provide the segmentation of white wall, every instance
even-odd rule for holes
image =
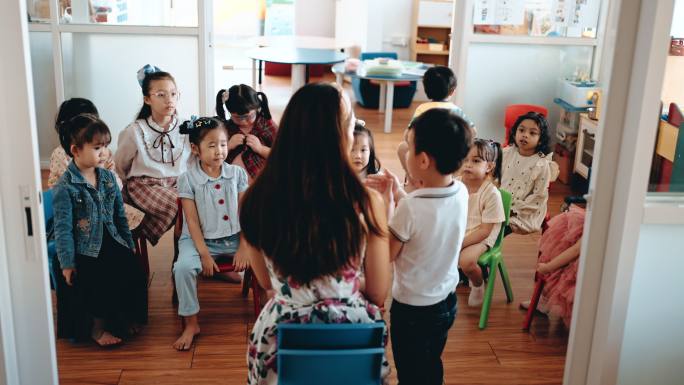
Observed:
[[[684,281],[681,276],[684,269],[684,252],[681,248],[681,240],[684,236],[684,225],[642,225],[640,233],[628,307],[619,366],[618,385],[640,385],[644,384],[671,385],[681,384],[684,377],[684,313],[682,297],[684,290]]]
[[[673,18],[671,30],[671,36],[677,37],[681,38],[684,37],[684,0],[675,0],[675,6],[673,14]]]
[[[382,50],[397,52],[401,60],[409,60],[409,49],[413,16],[412,12],[413,8],[413,0],[381,0],[383,8],[383,14],[384,22],[382,26]],[[394,40],[402,40],[406,42],[405,46],[396,45],[391,42]]]
[[[335,37],[335,0],[297,0],[294,2],[295,12],[295,18],[294,27],[295,35],[303,35],[314,36],[331,37]]]
[[[54,129],[55,120],[58,108],[56,97],[53,63],[52,36],[50,32],[30,32],[30,48],[32,67],[33,87],[38,135],[39,149],[39,158],[43,167],[47,167],[52,150],[60,144],[56,133]]]
[[[553,135],[559,115],[559,108],[552,102],[557,94],[557,83],[558,79],[571,75],[576,67],[591,69],[592,48],[588,47],[573,47],[499,44],[478,44],[470,44],[468,59],[465,87],[459,85],[456,92],[463,93],[464,101],[463,110],[478,128],[478,136],[499,141],[503,140],[504,132],[503,126],[505,106],[511,104],[534,104],[546,106],[549,110],[549,121]]]

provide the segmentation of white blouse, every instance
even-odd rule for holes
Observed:
[[[525,234],[539,231],[547,211],[548,191],[549,185],[558,175],[558,165],[552,161],[552,154],[545,155],[537,154],[530,156],[522,156],[515,145],[503,148],[501,188],[512,194],[510,225],[514,232]]]
[[[126,180],[132,177],[145,176],[156,178],[177,177],[182,173],[186,171],[191,152],[189,139],[187,135],[180,134],[179,129],[180,121],[175,116],[167,132],[150,118],[146,119],[139,119],[132,123],[121,132],[118,139],[118,147],[114,158],[117,172],[122,179]]]

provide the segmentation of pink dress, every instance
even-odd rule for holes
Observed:
[[[569,210],[554,217],[548,223],[549,227],[541,236],[539,249],[540,253],[539,262],[548,262],[576,243],[582,237],[585,215],[585,209],[572,205]],[[539,308],[562,318],[566,326],[570,324],[574,299],[579,259],[575,259],[567,265],[545,276],[546,281],[539,304]]]

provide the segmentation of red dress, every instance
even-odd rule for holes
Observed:
[[[566,326],[570,325],[573,307],[579,258],[561,268],[544,276],[546,282],[538,305],[540,309],[562,318]],[[539,262],[547,263],[577,242],[582,237],[585,215],[585,209],[572,205],[569,210],[554,217],[548,223],[549,227],[542,235],[539,248],[540,252]]]

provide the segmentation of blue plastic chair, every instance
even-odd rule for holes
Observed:
[[[311,385],[324,383],[328,385],[368,385],[381,383],[381,368],[384,351],[383,341],[384,321],[375,323],[335,324],[302,324],[280,323],[277,327],[278,348],[277,353],[278,385]]]
[[[352,77],[352,87],[357,101],[363,108],[378,108],[380,97],[380,85],[374,84],[369,80]],[[417,83],[414,81],[406,85],[395,84],[393,104],[393,108],[406,108],[410,106],[417,88]],[[398,55],[394,52],[365,52],[360,54],[360,60],[368,60],[378,58],[384,58],[397,59]]]
[[[53,193],[51,189],[42,192],[43,205],[43,209],[45,220],[45,231],[48,236],[52,233],[54,216],[53,205]],[[48,238],[47,241],[48,263],[51,288],[56,290],[57,284],[54,267],[54,262],[57,256],[55,240]]]

